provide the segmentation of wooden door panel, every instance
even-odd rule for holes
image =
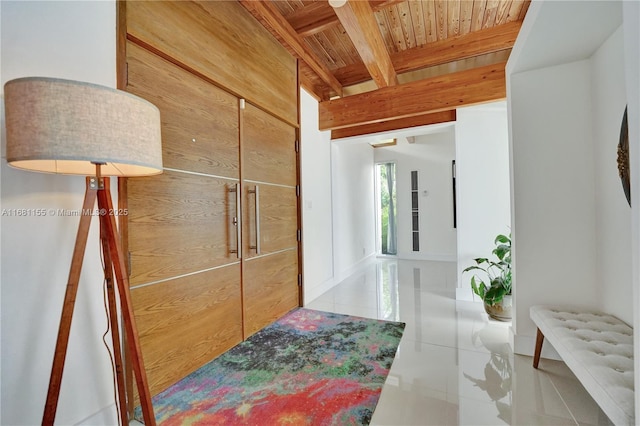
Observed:
[[[296,248],[274,254],[246,260],[244,265],[243,284],[244,312],[245,339],[299,305],[298,290],[298,253]]]
[[[296,138],[295,128],[246,102],[245,108],[242,112],[243,118],[243,136],[242,140],[243,166],[242,179],[247,180],[271,183],[296,187],[297,180],[295,142]]]
[[[296,195],[297,175],[297,161],[295,149],[296,132],[295,128],[252,105],[247,103],[241,114],[241,135],[243,198],[243,251],[244,255],[243,280],[244,330],[246,338],[299,305],[297,232],[298,226],[298,199]],[[256,228],[256,195],[249,192],[257,187],[259,191],[259,233]],[[256,235],[260,238],[260,254],[250,247],[256,245]]]
[[[230,180],[170,171],[165,171],[162,175],[129,179],[128,186],[129,210],[129,248],[131,255],[131,285],[137,285],[174,277],[230,263],[236,261],[236,255],[229,252],[235,245],[235,228],[232,224],[232,218],[235,213],[235,195],[229,192],[230,188],[235,187],[235,182]]]
[[[237,98],[154,54],[132,43],[128,43],[128,83],[127,90],[150,101],[160,109],[161,115],[163,158],[164,167],[234,178],[239,178],[239,146],[238,142],[239,110]]]
[[[265,253],[269,253],[297,246],[297,201],[296,190],[292,188],[272,186],[268,185],[260,185],[260,197],[261,231],[260,235],[261,241],[261,246]]]
[[[165,173],[156,177],[128,179],[128,239],[131,261],[132,296],[151,393],[156,394],[236,344],[242,339],[276,320],[299,304],[297,223],[297,156],[295,149],[299,110],[296,60],[284,49],[272,49],[278,43],[266,32],[246,31],[260,25],[236,2],[128,2],[126,8],[128,91],[147,99],[159,107],[161,114]],[[257,183],[261,186],[261,245],[268,255],[240,259],[229,250],[237,248],[236,227],[231,222],[236,213],[236,196],[228,190],[241,184],[243,190]],[[247,99],[247,110],[240,111],[238,99],[234,94],[240,94]],[[242,206],[246,216],[248,201],[240,194]],[[243,236],[249,222],[241,220]],[[246,43],[246,34],[252,34],[251,43]]]
[[[297,246],[297,201],[296,190],[292,188],[261,184],[256,185],[248,184],[245,187],[244,207],[244,257],[252,257],[257,255],[256,250],[249,247],[255,245],[256,233],[255,206],[256,194],[248,192],[254,190],[257,185],[259,189],[260,243],[261,254],[267,254]]]
[[[134,288],[131,294],[151,395],[156,394],[232,347],[242,340],[242,315],[240,284],[240,263],[148,286]]]

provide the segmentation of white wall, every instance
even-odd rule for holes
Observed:
[[[632,216],[617,176],[616,153],[624,104],[633,97],[624,85],[630,71],[625,69],[621,30],[622,6],[620,2],[545,2],[532,5],[507,67],[513,178],[512,190],[514,249],[514,286],[515,290],[514,349],[517,353],[532,354],[535,327],[529,318],[529,307],[535,304],[551,303],[584,305],[607,311],[637,326],[637,315],[628,294],[636,292],[632,272],[638,263],[631,253],[631,241],[638,239],[631,227]],[[558,26],[577,14],[582,15],[581,30],[559,42],[548,37],[548,28]],[[556,58],[575,58],[575,52],[582,52],[587,58],[551,65],[539,45],[548,45]],[[589,30],[594,25],[598,26],[599,39]],[[521,61],[531,51],[539,57]],[[633,42],[637,53],[637,37]],[[638,143],[630,138],[630,144]]]
[[[529,307],[535,304],[554,303],[595,305],[597,293],[596,282],[596,239],[594,150],[591,124],[591,80],[588,60],[511,75],[511,113],[513,169],[513,223],[514,302],[517,311],[513,322],[516,335],[535,336],[535,328],[529,317]],[[518,341],[514,350],[520,353]]]
[[[629,324],[633,324],[633,306],[632,299],[626,296],[633,293],[631,274],[631,209],[625,197],[617,170],[617,150],[623,113],[626,105],[626,96],[624,80],[624,59],[623,30],[621,26],[598,50],[591,58],[591,78],[593,102],[592,121],[595,153],[596,203],[597,273],[597,290],[602,310],[614,313]]]
[[[371,261],[375,255],[375,217],[374,152],[385,149],[374,150],[368,143],[383,138],[396,137],[406,143],[406,136],[416,136],[416,141],[406,153],[402,148],[389,155],[399,161],[398,185],[408,186],[409,175],[401,170],[420,170],[421,187],[429,191],[429,197],[421,197],[421,201],[427,200],[421,219],[421,252],[416,256],[411,249],[410,235],[403,231],[399,237],[400,257],[446,260],[454,260],[456,252],[456,232],[452,227],[451,173],[450,163],[454,156],[454,139],[450,124],[370,136],[330,141],[330,132],[319,132],[318,127],[318,102],[305,91],[301,91],[301,141],[304,272],[304,303],[308,303]],[[410,220],[398,222],[400,227],[410,227]],[[399,206],[401,216],[404,207]]]
[[[510,108],[513,119],[511,136],[514,144],[523,145],[527,132],[521,125],[528,120],[538,121],[542,125],[549,108],[558,112],[586,108],[563,96],[563,92],[553,93],[551,104],[540,105],[535,111],[528,108],[526,97],[538,91],[551,92],[558,87],[545,87],[540,80],[551,71],[571,68],[573,72],[559,76],[563,81],[556,81],[570,86],[577,80],[590,79],[591,113],[579,122],[563,123],[559,132],[572,138],[576,132],[582,135],[584,127],[593,135],[594,159],[595,249],[597,259],[582,258],[582,269],[573,262],[568,267],[579,274],[586,268],[595,267],[596,282],[584,281],[578,276],[553,289],[545,283],[536,285],[537,293],[562,294],[556,302],[580,303],[592,305],[613,313],[634,326],[634,353],[640,353],[640,216],[636,200],[640,199],[640,2],[533,2],[521,31],[524,37],[519,37],[507,67],[508,97],[515,100]],[[618,139],[621,116],[625,101],[628,105],[632,207],[630,212],[625,205],[619,181],[610,174],[616,165],[610,153]],[[514,325],[516,353],[532,353],[534,327],[527,318],[529,306],[540,301],[533,296],[534,288],[526,288],[519,278],[523,274],[518,260],[515,265],[516,309],[518,320]],[[593,42],[595,34],[607,30],[605,37],[592,47],[594,54],[588,60],[547,69],[549,57],[545,59],[542,46],[546,44],[555,53],[554,58],[571,57],[577,51],[585,51],[585,40]],[[567,22],[575,22],[576,13],[580,14],[583,31],[567,31],[568,38],[547,37],[549,27],[564,27]],[[520,227],[523,221],[516,213],[514,224],[515,239],[514,253],[517,259],[526,257],[519,251],[525,240],[521,240]],[[519,57],[532,50],[541,54],[536,60],[518,61]],[[640,357],[635,356],[635,382],[640,383]],[[576,209],[572,219],[581,223],[583,214],[591,215],[588,211]],[[524,91],[528,74],[540,84]],[[635,394],[636,418],[640,418],[640,394]],[[517,186],[514,191],[514,199],[522,198]],[[514,162],[523,160],[514,153]],[[533,137],[544,138],[534,130]],[[540,68],[527,74],[522,72],[536,68]],[[573,139],[569,139],[569,144],[577,145]],[[622,21],[622,38],[619,28]],[[570,250],[576,248],[570,243]],[[572,286],[567,292],[565,286]]]
[[[632,200],[640,200],[640,2],[623,2],[623,24],[625,68],[625,82],[628,106],[630,153],[631,185],[631,194]],[[631,257],[632,261],[632,276],[634,316],[634,354],[640,354],[640,212],[637,201],[632,203],[632,233],[631,237],[632,243]],[[634,356],[634,383],[640,383],[640,356]],[[635,394],[635,419],[640,418],[640,391]]]
[[[78,222],[78,217],[18,217],[10,213],[12,209],[77,209],[81,207],[84,190],[84,178],[46,175],[12,169],[7,166],[5,152],[4,113],[2,113],[1,216],[1,382],[2,424],[39,424],[43,411],[62,304]],[[115,83],[115,16],[116,6],[114,1],[86,2],[49,1],[45,2],[1,1],[1,66],[2,84],[13,78],[36,75],[81,80],[114,87]],[[106,328],[102,297],[102,273],[99,254],[98,226],[96,221],[92,226],[79,288],[57,416],[57,424],[76,424],[113,404],[112,375],[108,356],[100,338]],[[109,409],[93,419],[96,424],[116,424],[115,411]]]
[[[406,138],[399,138],[396,146],[374,148],[374,159],[376,163],[385,162],[396,162],[398,258],[449,261],[456,261],[456,230],[453,226],[453,196],[451,162],[455,159],[455,141],[453,126],[440,131],[415,137],[415,142],[410,144]],[[420,251],[413,252],[411,188],[411,173],[414,169],[418,171],[419,205],[419,227]]]
[[[473,259],[479,257],[489,257],[495,246],[494,239],[499,234],[509,234],[511,218],[509,174],[509,151],[507,113],[505,102],[494,103],[457,109],[457,114],[455,142],[456,148],[457,196],[458,203],[457,212],[457,251],[458,285],[456,298],[460,300],[479,300],[472,292],[470,286],[470,275],[461,273],[465,268],[474,264]]]
[[[304,303],[311,301],[329,289],[334,285],[333,275],[332,216],[331,172],[331,143],[329,131],[320,132],[318,128],[318,102],[305,91],[301,89],[301,170],[303,239]]]
[[[334,260],[334,279],[338,282],[350,275],[369,258],[375,254],[374,171],[374,164],[373,149],[369,144],[333,141],[331,145],[332,163],[333,222],[334,232],[333,236]]]

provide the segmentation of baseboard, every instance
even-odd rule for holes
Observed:
[[[376,258],[375,254],[372,253],[359,261],[357,263],[346,269],[339,274],[326,280],[320,284],[310,288],[304,287],[304,300],[303,302],[305,306],[326,292],[345,279],[355,274],[360,272],[374,262]]]
[[[426,253],[425,253],[402,253],[398,254],[397,258],[401,260],[417,260],[432,261],[449,262],[453,262],[457,261],[457,255],[453,254]]]
[[[75,424],[77,425],[88,426],[101,426],[105,425],[118,424],[118,416],[115,404],[111,404],[98,412]]]
[[[353,265],[342,271],[337,273],[334,277],[334,280],[336,284],[353,275],[361,271],[375,261],[376,258],[375,253],[371,253],[360,260]]]
[[[515,354],[530,356],[533,356],[535,349],[535,336],[531,336],[513,335],[513,350]],[[545,341],[542,348],[541,357],[542,358],[557,360],[562,360],[558,353],[548,341]]]
[[[456,300],[463,301],[479,301],[480,299],[475,296],[470,286],[466,286],[464,287],[457,287],[456,290]]]
[[[304,300],[303,302],[305,306],[332,288],[338,283],[333,277],[317,285],[312,288],[304,288]]]

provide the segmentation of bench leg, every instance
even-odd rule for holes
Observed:
[[[544,336],[538,327],[537,332],[537,333],[535,349],[533,361],[533,366],[536,370],[538,368],[542,347],[544,340]]]

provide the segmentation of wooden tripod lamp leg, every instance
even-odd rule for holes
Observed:
[[[118,312],[114,287],[113,264],[111,258],[104,221],[100,221],[100,230],[102,250],[103,251],[105,278],[106,282],[108,306],[108,312],[112,341],[113,355],[115,367],[116,382],[118,402],[118,413],[122,426],[126,426],[129,422],[128,417],[123,367],[118,318]]]
[[[111,198],[108,179],[104,179],[104,189],[98,191],[98,208],[103,209],[108,213],[100,216],[100,220],[104,222],[110,253],[113,263],[119,294],[123,321],[133,369],[140,398],[145,426],[156,426],[148,384],[143,362],[141,348],[138,336],[133,309],[131,302],[129,284],[123,256],[120,248]]]
[[[47,426],[54,424],[59,397],[78,285],[92,216],[83,212],[93,211],[97,198],[99,208],[107,213],[100,216],[101,226],[101,240],[105,254],[106,279],[112,281],[114,270],[119,293],[122,315],[133,367],[140,396],[145,425],[155,426],[155,421],[134,317],[130,298],[128,278],[125,271],[124,260],[120,249],[109,187],[109,179],[104,179],[103,187],[98,189],[100,178],[88,177],[85,195],[70,269],[55,350],[53,363],[42,424]],[[118,414],[124,425],[128,424],[124,387],[115,295],[112,287],[108,289],[109,309],[116,369],[117,389],[120,407]]]
[[[69,274],[58,333],[57,340],[45,407],[42,423],[44,425],[52,425],[56,414],[69,337],[78,286],[92,215],[81,215]],[[83,205],[83,211],[88,211],[94,207],[96,199],[96,190],[90,188],[89,178],[87,178],[87,187],[85,193]]]

